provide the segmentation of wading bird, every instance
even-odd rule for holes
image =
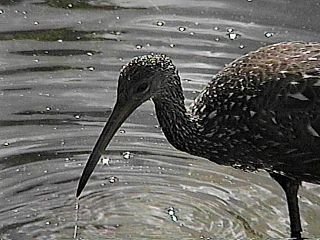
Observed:
[[[144,102],[150,99],[154,102],[157,117],[160,125],[167,139],[175,148],[188,153],[205,158],[218,164],[233,166],[245,170],[265,169],[280,184],[286,195],[289,213],[292,238],[301,239],[301,227],[297,193],[302,180],[320,184],[320,43],[289,42],[266,46],[245,55],[235,60],[215,75],[211,81],[188,108],[185,107],[183,92],[179,75],[175,66],[167,56],[154,54],[136,57],[122,68],[118,81],[117,100],[112,113],[101,134],[90,156],[82,174],[77,191],[77,197],[81,194],[101,155],[120,126],[131,113]]]

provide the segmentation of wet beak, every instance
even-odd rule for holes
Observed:
[[[121,125],[126,119],[139,105],[133,103],[129,103],[123,104],[117,102],[112,113],[96,143],[83,171],[79,182],[77,190],[76,197],[79,197],[94,169],[100,158],[102,153],[105,149]]]

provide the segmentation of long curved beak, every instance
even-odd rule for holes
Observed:
[[[140,104],[128,103],[124,104],[117,102],[115,105],[112,113],[96,143],[83,171],[79,182],[77,190],[76,197],[79,197],[93,171],[101,156],[103,152],[121,125],[127,118]]]

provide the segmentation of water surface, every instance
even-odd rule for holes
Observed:
[[[233,59],[267,44],[284,41],[319,41],[320,32],[319,1],[265,0],[198,1],[194,0],[139,1],[74,0],[2,0],[0,7],[0,135],[0,239],[71,239],[73,235],[75,212],[75,192],[79,178],[87,158],[104,124],[111,112],[116,96],[117,80],[119,69],[134,56],[152,52],[163,53],[171,57],[179,69],[188,105],[216,72]],[[85,190],[80,201],[78,239],[243,239],[282,238],[289,236],[289,226],[286,203],[282,190],[265,172],[249,173],[218,165],[178,151],[168,144],[158,125],[152,103],[148,102],[139,108],[123,125],[111,143],[102,162],[98,165]],[[304,236],[311,238],[320,236],[320,189],[317,185],[303,184],[299,194]]]

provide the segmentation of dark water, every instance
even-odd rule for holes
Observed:
[[[152,52],[161,52],[171,57],[179,68],[188,104],[193,99],[216,72],[236,57],[267,44],[283,41],[319,41],[320,31],[320,6],[318,0],[301,1],[285,0],[241,0],[219,1],[173,0],[158,1],[56,0],[0,0],[0,11],[0,145],[0,239],[72,239],[75,222],[75,189],[86,160],[114,104],[119,68],[134,56]],[[98,165],[84,192],[80,202],[78,239],[207,239],[244,239],[283,238],[289,236],[286,202],[281,189],[265,172],[247,173],[227,167],[220,166],[175,150],[167,142],[160,130],[151,103],[146,103],[127,120],[113,140],[102,163]],[[299,194],[304,237],[320,237],[320,186],[304,183]]]

